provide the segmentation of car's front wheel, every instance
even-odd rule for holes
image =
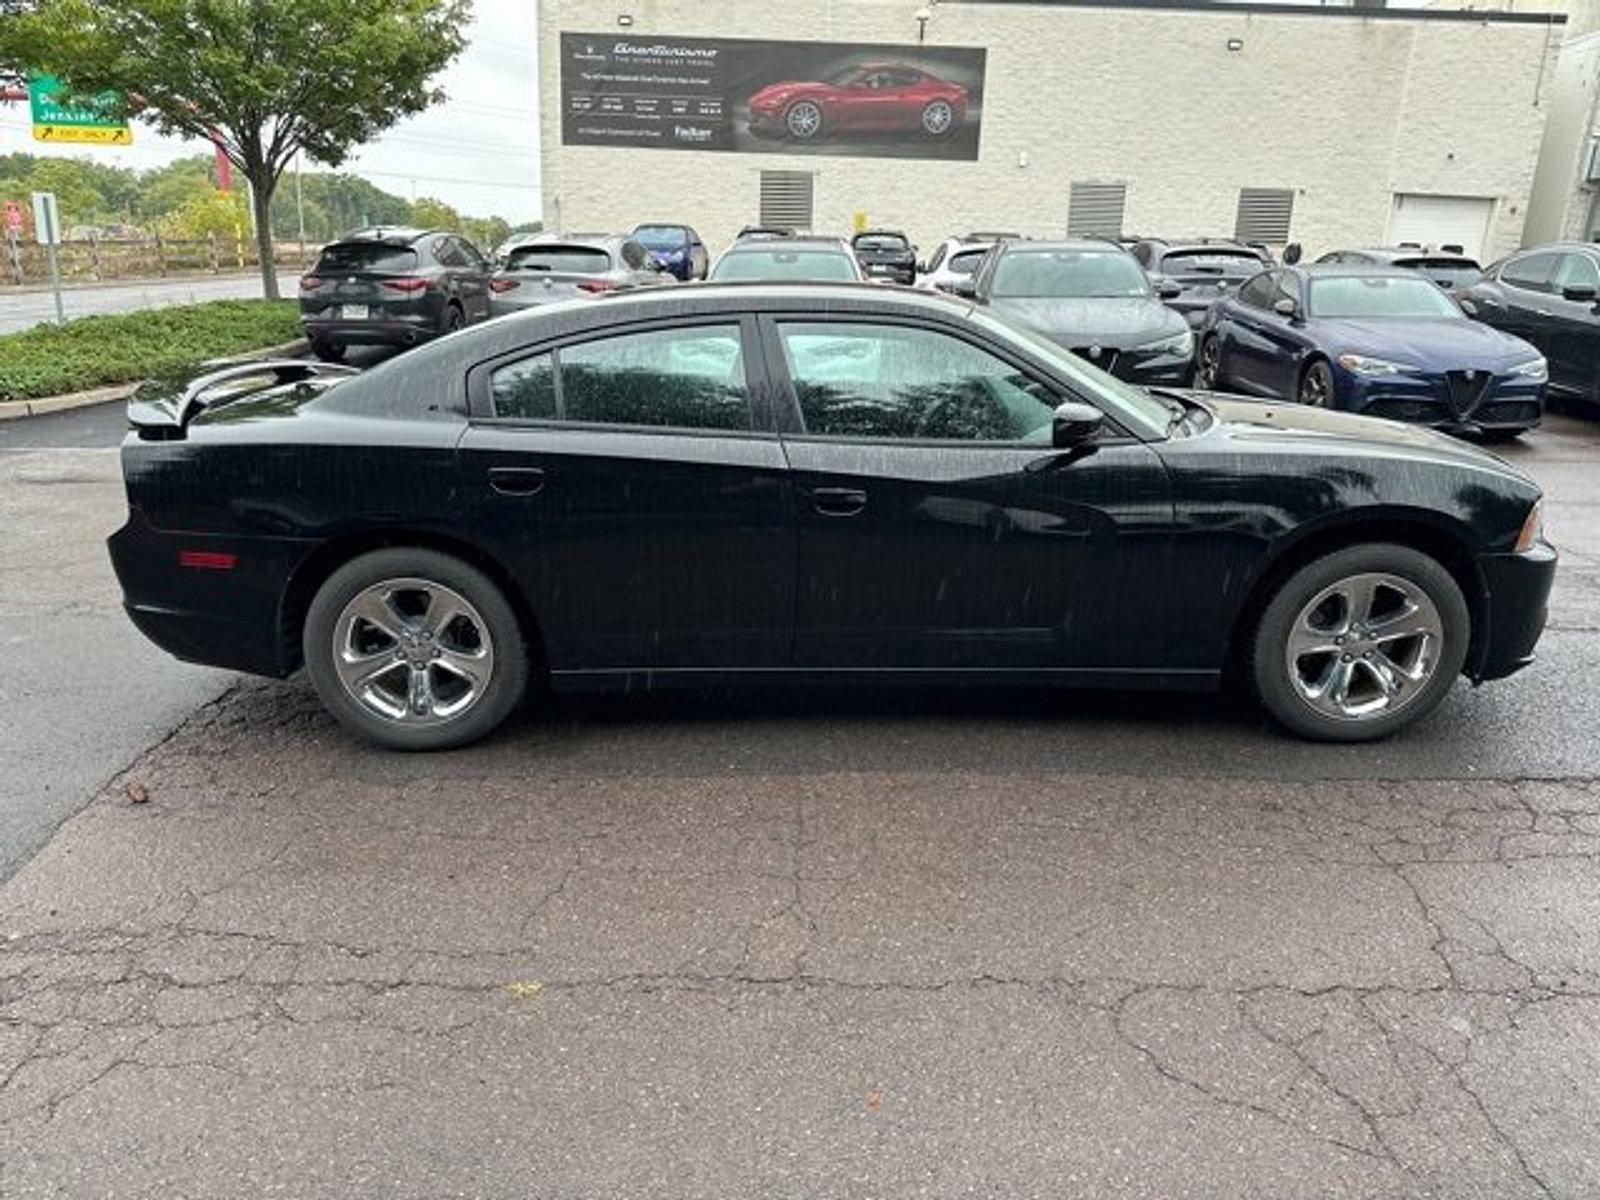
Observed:
[[[498,587],[478,569],[452,556],[422,548],[390,548],[362,555],[334,571],[313,596],[302,633],[306,670],[324,705],[342,724],[371,741],[399,750],[438,750],[466,744],[488,734],[517,706],[529,679],[527,646],[515,613]]]
[[[789,136],[796,141],[811,141],[820,136],[823,128],[823,114],[819,105],[812,101],[802,100],[790,106],[785,115],[785,128]]]
[[[1223,385],[1222,360],[1222,346],[1220,336],[1210,333],[1203,338],[1200,347],[1197,376],[1197,385],[1201,390],[1212,391],[1220,390]]]
[[[1266,604],[1250,647],[1250,670],[1258,697],[1271,715],[1290,730],[1316,740],[1354,742],[1386,737],[1426,716],[1441,702],[1462,670],[1472,631],[1466,598],[1448,570],[1435,559],[1412,548],[1393,544],[1368,544],[1340,550],[1305,565],[1288,577]]]
[[[1330,365],[1325,360],[1317,359],[1307,365],[1301,373],[1297,393],[1299,403],[1314,407],[1331,408],[1335,407],[1334,380]]]

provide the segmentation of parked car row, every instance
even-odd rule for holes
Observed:
[[[304,325],[317,355],[337,360],[351,343],[409,345],[483,319],[577,297],[697,281],[872,282],[923,288],[971,300],[1132,383],[1206,388],[1358,412],[1494,438],[1511,437],[1540,423],[1546,387],[1600,403],[1600,247],[1577,245],[1526,250],[1483,269],[1457,247],[1373,247],[1331,250],[1312,264],[1299,264],[1299,246],[1288,246],[1280,266],[1264,246],[1229,239],[1144,237],[1032,240],[1006,232],[973,232],[944,239],[925,260],[904,231],[874,227],[844,238],[802,234],[783,226],[747,226],[715,262],[692,225],[643,223],[629,233],[534,234],[506,244],[492,267],[467,240],[442,230],[369,229],[327,246],[300,286]]]

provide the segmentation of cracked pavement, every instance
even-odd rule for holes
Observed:
[[[1550,527],[1566,556],[1543,662],[1500,686],[1458,690],[1433,722],[1381,747],[1332,748],[1289,741],[1248,712],[1187,698],[812,693],[565,701],[471,750],[422,758],[357,746],[322,715],[305,684],[238,680],[124,768],[0,892],[0,1194],[7,1196],[1050,1196],[1585,1197],[1600,1194],[1600,762],[1590,670],[1600,654],[1600,426],[1558,418],[1516,453],[1550,490]]]

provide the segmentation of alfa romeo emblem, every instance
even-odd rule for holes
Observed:
[[[1097,358],[1101,357],[1104,351],[1102,346],[1096,344],[1090,346],[1088,351],[1091,358]]]

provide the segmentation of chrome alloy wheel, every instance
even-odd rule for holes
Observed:
[[[787,113],[786,124],[791,135],[799,139],[808,139],[816,135],[822,125],[822,112],[816,104],[809,101],[802,101],[792,106]]]
[[[926,106],[922,112],[921,121],[924,131],[930,135],[939,136],[949,131],[954,121],[954,114],[951,105],[944,101],[934,101]]]
[[[347,603],[335,621],[332,651],[336,674],[348,694],[374,715],[410,726],[439,724],[461,716],[480,698],[494,674],[494,650],[486,622],[474,606],[454,590],[426,578],[405,577],[383,580],[364,589]]]
[[[1297,614],[1286,644],[1285,667],[1294,690],[1303,702],[1320,714],[1344,720],[1358,721],[1387,715],[1405,706],[1424,690],[1438,668],[1445,634],[1437,606],[1420,587],[1396,575],[1366,572],[1339,581],[1318,592]]]

